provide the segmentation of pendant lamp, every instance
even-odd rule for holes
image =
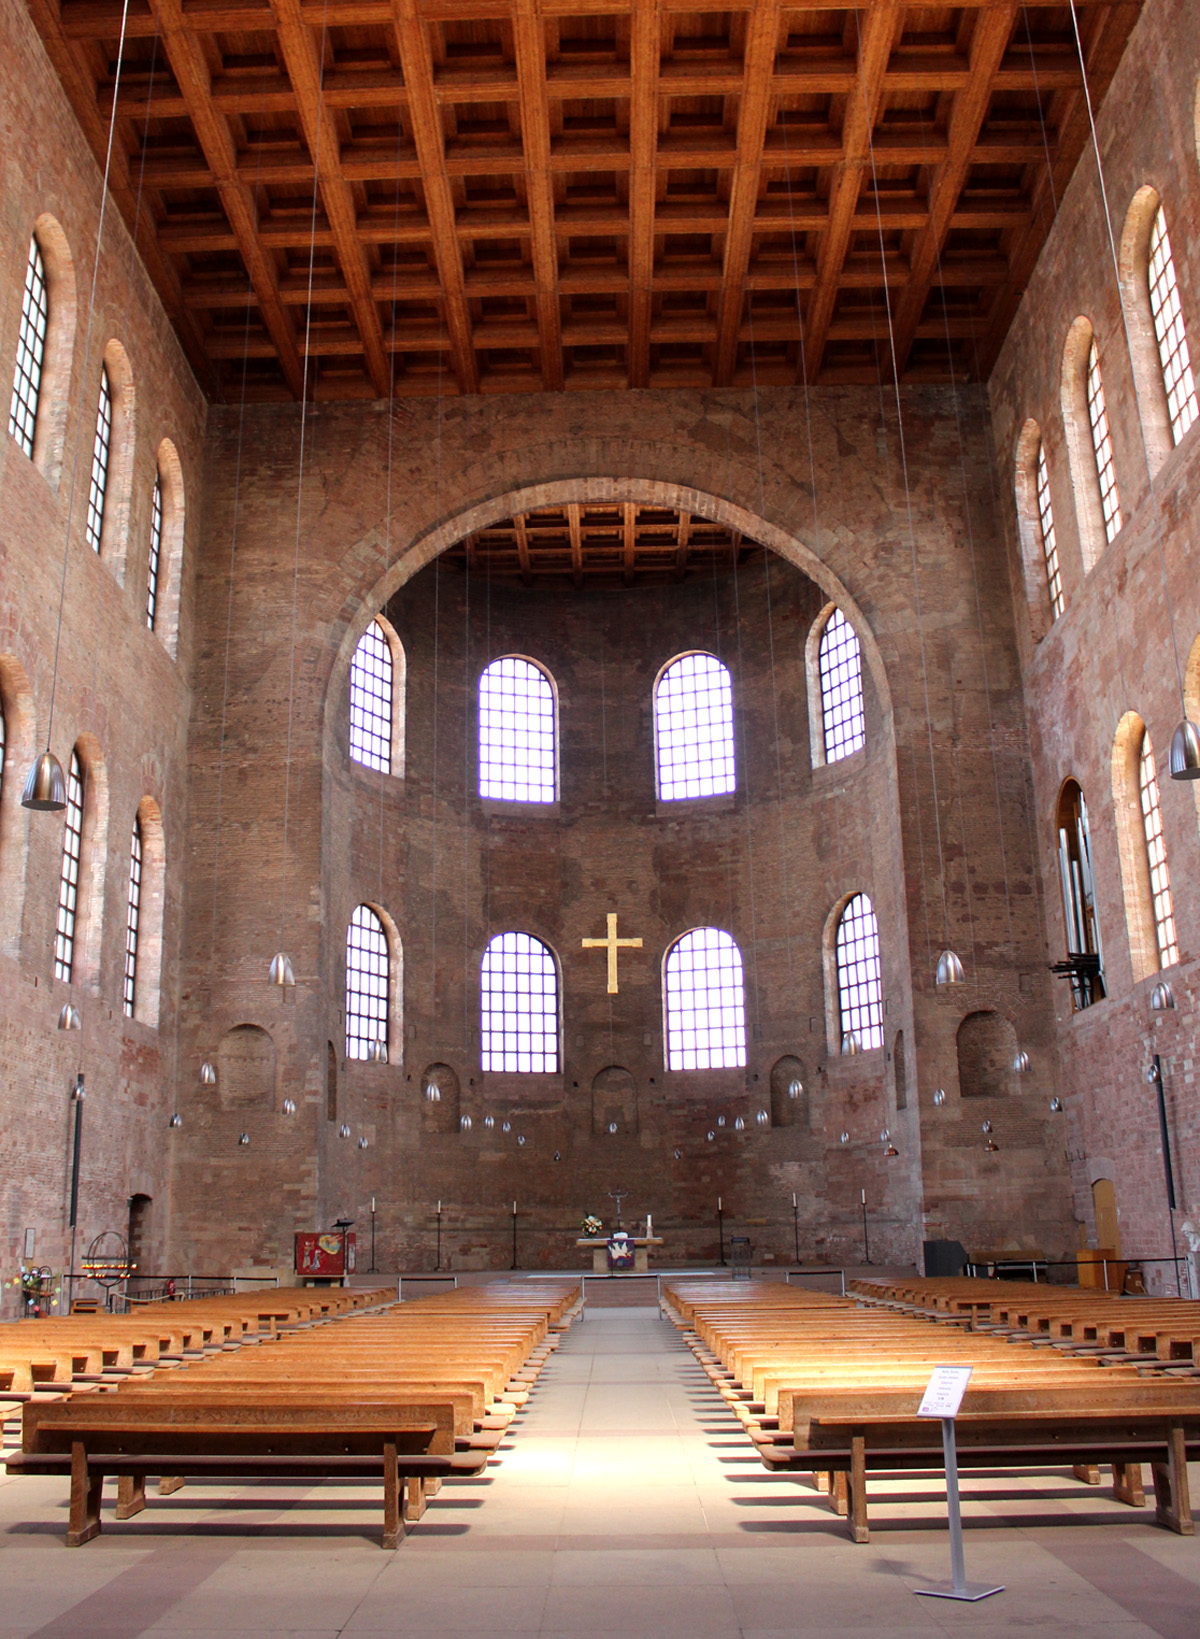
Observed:
[[[72,1003],[66,1002],[60,1012],[57,1029],[62,1030],[81,1030],[81,1016],[77,1008]]]
[[[1184,717],[1177,727],[1172,738],[1169,757],[1169,770],[1171,778],[1179,780],[1200,780],[1200,731],[1190,719]]]
[[[947,1100],[946,1090],[942,1087],[938,1087],[934,1092],[932,1096],[932,1101],[935,1107],[940,1108],[944,1106]]]
[[[379,1064],[388,1064],[388,1051],[386,1043],[381,1037],[377,1036],[371,1041],[367,1055],[368,1062]]]
[[[1154,986],[1151,995],[1150,1006],[1152,1011],[1158,1012],[1174,1010],[1177,1005],[1171,985],[1165,981],[1159,981]]]
[[[1029,1073],[1031,1069],[1030,1059],[1026,1051],[1019,1048],[1012,1062],[1013,1072],[1019,1074]]]
[[[861,1043],[857,1034],[852,1031],[847,1031],[842,1035],[841,1051],[844,1056],[852,1056],[861,1053]]]
[[[957,985],[965,983],[965,973],[960,959],[952,949],[946,948],[939,956],[935,972],[935,982],[937,986]]]
[[[62,767],[56,756],[47,748],[32,766],[24,785],[21,801],[22,807],[37,811],[62,811],[66,805],[66,785]]]
[[[210,1060],[206,1059],[201,1066],[199,1077],[201,1085],[208,1086],[216,1085],[218,1080],[216,1068]]]
[[[169,1128],[173,1130],[177,1130],[181,1128],[183,1124],[181,1116],[177,1111],[170,1116],[168,1124]]]
[[[291,960],[284,952],[280,951],[272,959],[269,971],[269,982],[281,988],[292,987],[296,984]]]

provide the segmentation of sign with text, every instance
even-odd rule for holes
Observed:
[[[934,1368],[918,1410],[918,1416],[952,1420],[957,1414],[972,1372],[972,1366],[940,1366]]]

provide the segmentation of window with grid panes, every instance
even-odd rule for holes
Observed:
[[[877,921],[870,898],[860,893],[848,902],[838,924],[836,943],[836,963],[841,1037],[853,1033],[863,1051],[883,1046],[883,1017],[880,948]]]
[[[47,287],[43,260],[35,237],[31,238],[25,280],[9,421],[9,432],[19,443],[27,456],[32,457],[49,312]]]
[[[387,936],[381,919],[369,906],[359,905],[352,915],[347,933],[346,954],[346,1054],[348,1059],[367,1060],[372,1043],[377,1039],[387,1046],[390,990],[390,972]]]
[[[695,1070],[738,1067],[746,1064],[746,1048],[743,962],[737,944],[729,934],[716,928],[699,928],[684,935],[669,951],[664,966],[664,994],[668,1070]]]
[[[705,652],[681,655],[664,669],[655,688],[654,709],[659,799],[664,800],[693,799],[734,792],[736,787],[732,687],[729,670],[717,658]]]
[[[123,980],[123,1008],[125,1016],[134,1018],[135,1010],[136,981],[140,898],[143,868],[143,843],[140,822],[135,818],[131,839],[130,874]]]
[[[1169,872],[1162,826],[1159,786],[1151,740],[1148,731],[1144,730],[1139,761],[1139,797],[1148,861],[1154,926],[1161,967],[1166,967],[1178,962],[1179,956]]]
[[[1036,473],[1037,503],[1049,594],[1052,608],[1052,618],[1057,620],[1063,612],[1065,604],[1058,558],[1047,465],[1044,444],[1039,440]]]
[[[393,689],[393,662],[390,645],[378,621],[373,621],[358,643],[352,662],[350,677],[350,754],[353,760],[385,774],[391,772]]]
[[[559,1066],[558,978],[555,956],[545,944],[527,933],[509,932],[493,937],[484,954],[481,972],[482,1066],[484,1072],[557,1073]]]
[[[860,647],[856,632],[840,610],[835,609],[826,621],[819,647],[819,669],[822,697],[822,717],[825,761],[832,762],[847,757],[865,744],[865,732]]]
[[[554,689],[546,673],[533,663],[515,656],[506,656],[490,664],[482,675],[479,688],[479,786],[481,798],[546,803],[557,799]]]
[[[162,524],[163,520],[161,476],[156,473],[152,497],[147,583],[147,625],[150,630],[154,629],[158,591],[159,570],[162,538]]]
[[[1158,346],[1174,441],[1177,445],[1200,414],[1178,289],[1172,253],[1163,210],[1160,205],[1153,221],[1149,244],[1148,276],[1150,305]]]
[[[81,765],[78,754],[72,751],[67,782],[67,802],[64,821],[64,832],[55,943],[55,976],[70,983],[72,975],[82,842],[84,790]]]
[[[1119,492],[1115,472],[1110,432],[1096,341],[1093,336],[1088,355],[1086,389],[1087,404],[1106,538],[1110,544],[1122,527]]]
[[[102,367],[94,438],[93,457],[85,529],[86,539],[96,552],[100,552],[111,440],[112,420],[111,393],[107,370]]]

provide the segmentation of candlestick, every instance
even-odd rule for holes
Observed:
[[[722,1198],[718,1195],[718,1211],[722,1211]]]
[[[370,1206],[370,1210],[373,1214],[376,1210],[376,1205],[375,1198],[376,1197],[372,1196]]]
[[[436,1212],[440,1215],[442,1211],[442,1203],[440,1199],[437,1202]]]
[[[793,1208],[797,1208],[797,1196],[795,1190],[792,1193],[792,1204]]]
[[[517,1215],[517,1203],[514,1199],[512,1206],[512,1213],[514,1217]]]

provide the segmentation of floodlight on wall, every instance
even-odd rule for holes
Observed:
[[[248,1133],[244,1131],[239,1136],[238,1143],[239,1147],[247,1147],[250,1143],[250,1138]]]
[[[1159,981],[1154,986],[1151,994],[1150,1005],[1152,1011],[1157,1012],[1172,1010],[1176,1009],[1176,1002],[1172,987],[1167,981]]]
[[[965,973],[961,960],[952,949],[946,948],[939,956],[935,971],[935,985],[939,987],[965,984]]]
[[[841,1052],[843,1056],[854,1056],[861,1052],[861,1043],[857,1034],[851,1030],[843,1033],[841,1044]]]
[[[31,768],[24,785],[21,801],[23,807],[36,811],[62,811],[66,805],[66,787],[63,769],[57,757],[47,748],[38,758]]]
[[[947,1100],[947,1095],[946,1090],[942,1087],[938,1087],[934,1092],[932,1096],[932,1101],[935,1107],[940,1108],[944,1106]]]
[[[439,1084],[436,1080],[430,1079],[425,1088],[425,1097],[428,1102],[435,1103],[440,1102],[441,1098],[441,1089]]]
[[[169,1129],[176,1130],[180,1129],[183,1124],[182,1117],[178,1112],[174,1112],[169,1119],[168,1125]]]
[[[1060,1098],[1056,1095],[1051,1098],[1049,1106],[1050,1113],[1055,1114],[1062,1114],[1064,1107]]]
[[[388,1064],[388,1051],[386,1043],[381,1037],[376,1036],[371,1042],[368,1048],[367,1061],[375,1064]]]
[[[348,1124],[342,1123],[339,1128],[339,1137],[343,1140],[348,1140],[351,1135],[351,1130]]]
[[[468,1114],[460,1115],[459,1126],[460,1131],[465,1134],[471,1132],[473,1124],[472,1117]]]
[[[788,1082],[787,1089],[787,1096],[792,1100],[800,1098],[804,1093],[804,1085],[802,1081],[799,1077],[794,1077]]]
[[[293,1098],[289,1096],[284,1099],[281,1107],[281,1111],[284,1117],[290,1117],[295,1115],[297,1106]]]
[[[991,1120],[985,1120],[982,1124],[982,1131],[985,1136],[986,1141],[984,1147],[985,1151],[991,1153],[995,1153],[998,1149],[993,1137],[993,1128]]]
[[[72,1003],[68,1002],[63,1005],[59,1015],[57,1029],[62,1030],[80,1030],[82,1024],[80,1012]]]
[[[200,1085],[212,1086],[217,1084],[218,1078],[216,1067],[210,1060],[206,1059],[201,1066],[199,1074]]]
[[[1023,1049],[1019,1049],[1012,1060],[1012,1071],[1017,1074],[1025,1074],[1030,1072],[1031,1064],[1028,1053]]]
[[[1200,780],[1200,732],[1191,720],[1185,716],[1176,728],[1171,743],[1169,757],[1169,771],[1172,778],[1178,780]]]
[[[296,981],[290,957],[285,953],[281,951],[275,954],[271,961],[269,971],[269,983],[282,988],[294,986]]]

